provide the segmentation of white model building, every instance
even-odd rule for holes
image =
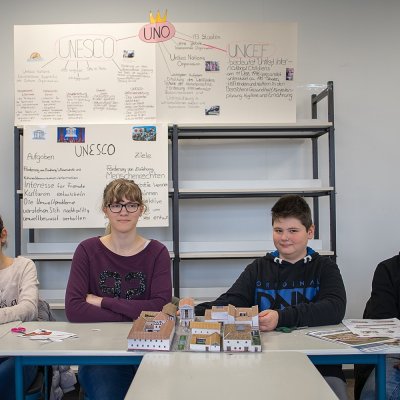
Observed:
[[[260,334],[259,330],[255,330],[248,324],[224,324],[223,343],[223,350],[229,352],[261,352],[261,343]]]
[[[218,322],[198,322],[192,321],[190,324],[191,335],[190,342],[189,346],[190,350],[197,351],[201,351],[220,352],[221,348],[221,324]]]
[[[258,315],[258,305],[253,306],[248,308],[240,307],[236,307],[232,305],[226,306],[214,306],[210,309],[206,310],[204,318],[205,322],[214,322],[218,321],[224,324],[247,324],[254,329],[258,329],[259,324]]]
[[[218,352],[220,352],[221,348],[221,337],[219,333],[213,333],[208,335],[200,334],[192,334],[190,342],[190,350],[195,351]]]
[[[141,350],[145,351],[152,350],[158,350],[169,351],[172,343],[175,331],[175,324],[176,306],[164,308],[162,309],[168,312],[160,311],[162,312],[144,311],[142,312],[137,320],[135,320],[128,335],[128,350]]]
[[[179,301],[180,321],[180,325],[183,326],[187,327],[189,326],[191,321],[194,321],[194,302],[193,298],[183,298]]]

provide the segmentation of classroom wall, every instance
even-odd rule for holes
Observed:
[[[400,170],[398,108],[400,54],[398,50],[400,3],[396,0],[355,0],[351,1],[309,0],[296,0],[198,1],[188,0],[184,2],[176,0],[165,1],[91,0],[82,1],[19,0],[3,2],[0,7],[0,50],[2,57],[0,67],[0,211],[9,229],[9,254],[13,254],[14,187],[13,134],[13,24],[22,24],[144,22],[149,10],[168,9],[170,21],[185,22],[298,21],[298,57],[297,80],[300,87],[312,83],[320,84],[332,80],[335,86],[336,155],[338,261],[346,286],[348,297],[347,317],[360,317],[369,294],[373,271],[378,261],[396,254],[400,248],[397,228],[400,224],[399,200],[400,188],[397,177]],[[59,281],[61,272],[54,266],[47,266],[41,273],[41,281],[49,284]],[[223,272],[233,280],[237,271],[233,268]],[[243,227],[248,230],[245,214],[240,216],[244,222]],[[241,269],[243,261],[237,260],[236,269]],[[67,271],[64,267],[61,280],[66,279]],[[207,282],[207,273],[197,277]],[[263,207],[255,201],[254,208]]]

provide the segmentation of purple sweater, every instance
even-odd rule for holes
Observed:
[[[164,245],[154,239],[138,254],[131,256],[121,256],[114,253],[105,247],[97,236],[81,242],[78,246],[73,257],[69,279],[66,291],[65,305],[67,319],[72,322],[98,322],[131,321],[138,317],[141,311],[160,311],[165,304],[171,301],[172,292],[171,273],[171,264],[168,251]],[[90,304],[85,301],[88,293],[103,297],[101,308]]]

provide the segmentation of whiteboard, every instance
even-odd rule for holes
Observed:
[[[127,123],[143,121],[174,123],[277,123],[296,122],[295,90],[297,57],[297,23],[175,23],[166,21],[154,23],[24,25],[14,27],[15,111],[15,125]]]

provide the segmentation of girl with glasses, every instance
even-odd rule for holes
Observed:
[[[156,240],[149,240],[138,234],[136,226],[146,207],[143,201],[141,190],[133,180],[118,179],[109,183],[103,191],[102,209],[109,223],[104,236],[87,239],[79,244],[73,257],[66,293],[65,305],[67,318],[72,322],[95,322],[132,321],[137,318],[142,311],[160,311],[164,305],[171,301],[172,291],[170,256],[165,246]],[[137,370],[132,366],[80,366],[78,375],[80,383],[89,399],[123,399]]]

